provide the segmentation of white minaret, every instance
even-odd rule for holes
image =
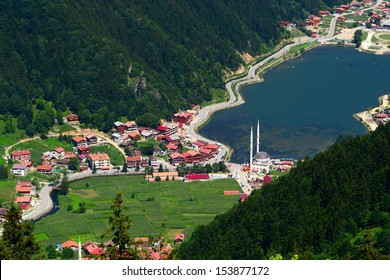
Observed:
[[[79,235],[78,249],[78,257],[80,261],[82,259],[81,244],[80,237]]]
[[[257,129],[257,140],[256,153],[259,153],[260,137],[260,129],[259,124],[259,120],[258,118]]]
[[[251,126],[250,144],[250,168],[252,168],[253,158],[253,127]]]

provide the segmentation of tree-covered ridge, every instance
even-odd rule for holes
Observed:
[[[364,136],[341,138],[326,151],[302,162],[288,175],[282,177],[259,191],[255,191],[243,204],[238,204],[229,212],[216,218],[211,224],[197,228],[189,241],[181,245],[176,257],[186,259],[266,259],[277,254],[290,258],[297,253],[301,259],[390,259],[390,125],[381,126],[374,132]]]
[[[81,121],[106,131],[119,116],[135,119],[149,113],[160,118],[167,118],[179,108],[187,108],[190,104],[210,100],[210,88],[223,88],[222,73],[226,68],[234,69],[242,61],[238,53],[247,52],[254,54],[263,53],[279,43],[284,33],[280,24],[281,19],[301,19],[310,12],[326,6],[321,0],[309,0],[207,1],[184,0],[180,1],[138,1],[124,0],[120,1],[84,0],[53,1],[45,0],[0,1],[0,115],[9,112],[15,117],[22,115],[18,121],[23,130],[43,132],[45,126],[53,123],[53,117],[60,117],[63,112],[69,109],[78,114]],[[51,108],[38,108],[37,104],[47,101]]]

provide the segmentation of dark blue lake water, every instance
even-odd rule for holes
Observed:
[[[353,114],[364,110],[370,106],[378,106],[378,97],[390,92],[390,56],[379,56],[365,53],[361,53],[350,47],[318,47],[301,56],[283,63],[267,72],[264,76],[264,82],[243,87],[240,91],[246,103],[240,106],[215,113],[211,121],[199,132],[206,137],[225,143],[233,148],[232,162],[241,163],[249,160],[250,125],[254,127],[254,136],[256,132],[257,119],[260,119],[260,149],[269,153],[273,158],[284,157],[303,158],[307,155],[312,156],[318,152],[324,150],[336,140],[339,135],[360,135],[368,132],[366,128],[354,118]]]

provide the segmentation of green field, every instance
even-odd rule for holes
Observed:
[[[14,200],[15,196],[15,187],[17,182],[12,180],[0,180],[0,203],[3,207],[6,206],[12,202]]]
[[[4,120],[0,120],[0,164],[2,164],[6,163],[6,160],[2,157],[5,153],[5,147],[9,146],[15,143],[20,140],[20,137],[23,132],[17,128],[15,119],[12,120],[15,129],[15,133],[5,133],[5,125],[6,125]]]
[[[67,151],[72,151],[73,144],[62,141],[60,141],[55,137],[50,137],[44,140],[40,139],[39,139],[21,143],[13,147],[11,151],[22,150],[27,149],[31,151],[31,158],[33,163],[37,163],[40,164],[41,160],[41,154],[44,152],[54,149],[59,146],[64,148]]]
[[[92,154],[93,153],[99,153],[97,152],[103,153],[107,153],[110,158],[110,161],[112,165],[117,166],[122,166],[124,162],[125,157],[124,156],[118,149],[111,145],[106,145],[108,146],[90,146]]]
[[[181,181],[171,181],[148,184],[142,176],[110,177],[91,178],[71,183],[71,191],[66,197],[60,196],[60,210],[55,214],[36,223],[34,233],[41,241],[42,249],[51,244],[61,243],[71,238],[75,240],[79,234],[82,241],[103,241],[100,236],[108,227],[108,217],[111,213],[109,209],[116,194],[121,192],[124,200],[124,205],[129,208],[125,213],[132,219],[132,225],[130,232],[131,236],[157,236],[161,233],[167,236],[169,241],[173,232],[179,231],[184,233],[187,237],[191,234],[196,226],[209,223],[215,216],[228,210],[238,201],[239,196],[223,196],[223,190],[240,190],[238,183],[231,179],[224,179],[205,182],[199,182],[185,183]],[[76,213],[80,202],[86,202],[87,212],[80,214]],[[67,211],[68,205],[72,205],[73,211]],[[89,187],[85,188],[88,181]]]
[[[227,92],[223,89],[218,89],[212,88],[214,89],[210,89],[210,94],[211,92],[212,97],[211,101],[206,101],[201,103],[201,106],[204,107],[208,105],[216,103],[220,103],[226,101],[228,96],[227,97]]]
[[[306,50],[306,48],[314,46],[318,43],[316,42],[310,42],[308,43],[307,43],[295,46],[290,49],[289,54],[293,55],[298,54],[302,50]]]
[[[382,34],[378,35],[380,39],[385,40],[390,40],[390,34]]]

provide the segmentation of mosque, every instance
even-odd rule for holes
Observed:
[[[256,153],[253,157],[253,129],[251,126],[250,147],[250,171],[257,172],[265,173],[265,174],[269,173],[272,167],[272,164],[270,156],[267,152],[261,151],[259,151],[260,145],[260,130],[259,121],[258,119],[257,126],[257,138],[256,149]]]

